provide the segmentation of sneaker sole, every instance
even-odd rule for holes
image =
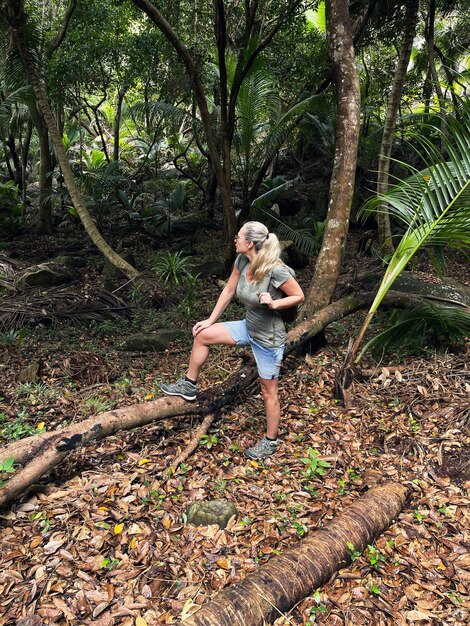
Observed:
[[[181,393],[177,393],[165,391],[163,388],[162,391],[165,395],[170,396],[175,396],[180,397],[186,400],[187,401],[192,401],[196,400],[197,395],[191,396],[185,395]]]
[[[263,460],[272,456],[278,451],[276,450],[268,454],[261,456],[256,456],[254,453],[253,455],[248,453],[248,452],[249,451],[245,452],[245,456],[250,459],[253,460]]]

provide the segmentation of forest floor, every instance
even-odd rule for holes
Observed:
[[[333,399],[334,374],[343,361],[348,338],[357,331],[363,312],[327,327],[325,346],[313,354],[285,359],[280,386],[282,413],[279,453],[263,462],[249,461],[242,451],[260,437],[264,428],[263,402],[257,383],[239,397],[236,404],[224,408],[192,457],[165,481],[172,460],[188,445],[198,421],[195,417],[174,419],[117,435],[79,450],[25,495],[0,513],[0,625],[91,624],[97,626],[171,624],[191,613],[221,588],[236,582],[329,521],[371,486],[391,479],[409,487],[411,497],[397,520],[377,541],[325,585],[276,621],[276,625],[465,625],[470,620],[470,501],[469,378],[468,349],[386,357],[378,364],[366,358],[367,375],[354,381],[351,405],[346,409]],[[130,322],[81,325],[66,323],[34,328],[25,338],[2,347],[0,403],[0,441],[2,445],[43,428],[50,430],[105,410],[145,402],[160,395],[159,384],[179,376],[187,364],[191,324],[177,309],[160,312],[145,310]],[[188,339],[161,354],[126,353],[118,348],[123,336],[162,320],[186,330]],[[223,497],[235,502],[240,515],[224,529],[185,524],[185,512],[194,501]],[[239,351],[215,347],[200,380],[203,389],[220,383],[242,363]],[[220,289],[215,280],[202,283],[196,316],[208,313]],[[20,383],[19,372],[32,363],[39,364],[37,382]],[[312,268],[298,272],[301,283],[308,285]],[[323,473],[315,470],[315,459],[324,461]]]

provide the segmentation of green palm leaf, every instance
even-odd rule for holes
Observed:
[[[460,342],[470,336],[470,309],[444,305],[432,302],[421,302],[403,311],[393,311],[390,317],[390,325],[370,340],[360,352],[359,360],[368,349],[384,349],[409,347],[421,349],[427,344],[442,345],[454,342]]]
[[[422,135],[416,136],[423,151],[422,155],[429,164],[425,170],[413,173],[408,179],[402,181],[387,193],[368,202],[363,208],[363,212],[378,210],[381,203],[386,202],[390,213],[407,225],[407,229],[390,261],[381,284],[352,350],[351,360],[355,355],[366,329],[386,294],[398,276],[420,248],[442,245],[460,249],[467,249],[470,244],[470,106],[466,104],[461,111],[461,119],[448,117],[446,132],[441,134],[441,141],[449,160],[445,160],[438,149]]]

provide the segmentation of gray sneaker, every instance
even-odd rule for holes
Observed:
[[[184,379],[179,379],[176,383],[170,384],[165,384],[161,385],[161,389],[164,394],[172,396],[179,396],[188,401],[192,401],[196,399],[197,386],[190,382]]]
[[[260,460],[272,455],[277,451],[278,441],[277,439],[273,441],[268,440],[265,436],[261,441],[254,446],[250,448],[245,451],[245,456],[251,459]]]

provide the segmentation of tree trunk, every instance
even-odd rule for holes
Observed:
[[[396,126],[398,110],[411,54],[413,41],[415,36],[419,4],[418,0],[407,0],[405,16],[405,31],[403,37],[403,41],[395,73],[388,102],[379,157],[377,184],[377,195],[383,194],[388,191],[389,171],[389,166]],[[384,254],[393,254],[394,249],[392,241],[390,218],[385,202],[377,214],[379,243]]]
[[[120,128],[122,109],[123,100],[127,90],[125,87],[118,89],[116,107],[116,112],[114,121],[113,138],[114,136],[113,157],[114,161],[119,161],[119,150]]]
[[[314,275],[306,300],[305,310],[310,313],[325,306],[331,301],[338,279],[348,230],[350,209],[354,190],[357,149],[360,127],[360,87],[354,52],[347,0],[331,0],[326,3],[327,29],[331,61],[333,68],[337,114],[336,129],[335,154],[330,189],[330,197],[325,229],[322,245],[317,262]]]
[[[439,76],[437,72],[435,60],[435,49],[434,45],[435,33],[435,22],[436,4],[435,0],[429,0],[426,39],[428,55],[428,67],[432,79],[432,83],[437,95],[439,103],[439,110],[441,118],[441,130],[446,133],[446,101],[440,82]]]
[[[130,280],[139,276],[139,271],[119,256],[102,237],[84,204],[73,174],[64,146],[41,79],[37,72],[24,38],[24,30],[26,22],[26,17],[19,2],[11,0],[7,4],[7,12],[6,16],[10,24],[10,33],[17,47],[29,81],[34,92],[38,108],[43,117],[52,139],[65,182],[75,207],[87,233],[100,251],[113,265],[124,273]]]
[[[20,159],[16,147],[15,137],[11,135],[5,140],[5,145],[8,149],[10,153],[11,159],[13,163],[13,168],[8,167],[9,172],[13,177],[14,182],[18,187],[19,191],[22,191],[23,187],[23,180],[22,169]]]
[[[190,404],[181,399],[164,397],[148,403],[126,407],[112,411],[105,412],[62,430],[50,432],[44,435],[35,435],[6,446],[0,451],[0,463],[11,456],[15,459],[15,465],[22,465],[0,490],[0,508],[25,491],[32,483],[36,482],[47,472],[59,464],[72,452],[79,447],[115,434],[120,431],[132,429],[172,417],[198,414],[205,415],[217,413],[222,407],[234,401],[257,377],[256,367],[252,364],[247,364],[228,378],[224,383],[198,395],[198,402]],[[372,304],[375,294],[368,293],[358,295],[352,294],[326,307],[314,315],[312,319],[304,321],[289,332],[286,338],[286,355],[302,347],[331,323]],[[405,294],[389,292],[383,306],[404,307],[417,300]]]
[[[184,620],[184,626],[261,626],[271,623],[294,607],[299,602],[329,580],[334,573],[351,562],[351,543],[356,551],[361,552],[389,527],[398,516],[405,504],[407,496],[407,488],[397,483],[388,483],[371,489],[343,511],[326,526],[317,530],[298,544],[281,555],[273,558],[255,572],[249,574],[241,581],[225,589],[188,619]]]
[[[38,134],[40,146],[40,160],[39,183],[39,201],[37,230],[39,234],[50,234],[53,232],[52,217],[52,186],[53,168],[49,138],[49,132],[39,113],[35,116],[36,122],[36,129]]]
[[[21,150],[22,178],[23,178],[22,199],[22,203],[24,208],[26,208],[27,200],[28,177],[27,173],[27,169],[29,153],[30,146],[32,134],[33,124],[31,118],[27,124],[26,132],[24,140],[22,143]]]
[[[205,91],[200,74],[192,56],[182,41],[163,16],[152,3],[147,0],[133,0],[134,4],[150,18],[173,46],[184,64],[195,95],[208,148],[219,187],[224,211],[226,229],[228,238],[233,240],[237,230],[237,224],[231,195],[230,182],[226,177],[224,167],[218,148],[211,121],[211,117],[208,109]]]

